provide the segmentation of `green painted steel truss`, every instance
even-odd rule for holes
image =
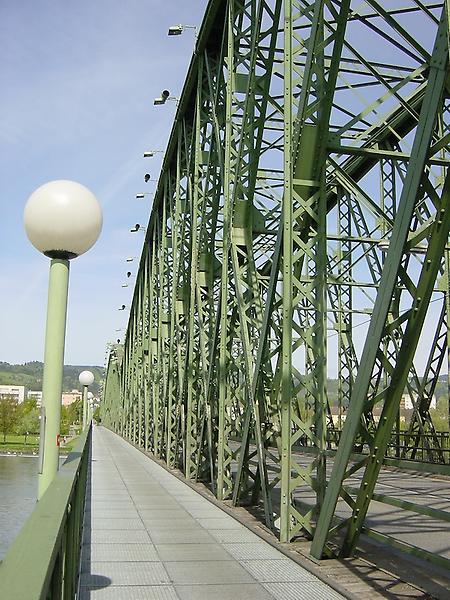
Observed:
[[[266,523],[286,542],[301,534],[312,538],[312,554],[320,559],[330,542],[349,555],[357,542],[393,432],[400,435],[399,409],[403,394],[411,396],[414,409],[398,459],[416,459],[418,439],[426,439],[428,460],[448,462],[430,416],[430,405],[439,375],[447,364],[448,234],[450,226],[448,36],[447,3],[412,0],[283,0],[210,0],[177,111],[156,192],[137,277],[125,342],[111,351],[103,405],[103,421],[143,449],[181,469],[188,479],[207,481],[218,499],[261,506]],[[337,422],[326,385],[330,373],[338,373]],[[348,518],[337,520],[335,506],[349,505]],[[360,487],[349,489],[347,479],[360,476]]]

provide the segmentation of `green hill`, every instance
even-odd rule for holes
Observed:
[[[36,361],[29,362],[22,364],[11,364],[0,361],[0,384],[9,385],[23,385],[32,390],[42,390],[42,385],[43,363]],[[90,370],[94,375],[95,379],[91,389],[94,394],[98,393],[100,384],[103,378],[103,368],[99,366],[93,366],[65,365],[63,375],[63,391],[68,392],[74,389],[80,389],[80,385],[78,379],[79,373],[84,370]]]

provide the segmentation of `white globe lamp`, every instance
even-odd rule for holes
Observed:
[[[27,236],[35,248],[50,258],[72,259],[84,253],[92,247],[98,238],[102,227],[102,212],[99,204],[93,193],[86,187],[76,182],[67,180],[57,180],[42,185],[31,194],[24,209],[24,223]]]
[[[90,371],[82,371],[79,376],[79,381],[81,385],[86,386],[91,386],[94,381],[94,374]]]
[[[80,383],[83,387],[83,431],[90,421],[89,416],[90,410],[89,412],[88,399],[89,397],[88,388],[94,381],[94,376],[91,371],[85,370],[80,373],[79,378]]]

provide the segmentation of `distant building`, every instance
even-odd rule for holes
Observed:
[[[400,420],[409,424],[414,406],[410,395],[406,393],[402,395],[400,406]],[[383,405],[381,404],[377,404],[372,408],[372,413],[375,424],[379,422]],[[335,426],[339,423],[339,409],[337,405],[331,405],[331,414],[333,422]],[[435,394],[433,395],[430,402],[430,409],[436,409],[437,402]],[[341,415],[341,422],[343,423],[346,418],[346,411],[343,411]]]
[[[80,391],[77,390],[73,390],[69,393],[63,393],[62,396],[62,405],[64,406],[68,406],[72,404],[74,402],[81,399],[82,395]]]
[[[27,394],[27,390],[26,390],[25,386],[15,385],[0,385],[0,398],[12,397],[19,404],[23,402]]]
[[[34,391],[30,390],[29,392],[28,390],[27,398],[36,400],[36,404],[39,409],[42,405],[42,391]]]
[[[73,390],[70,392],[66,392],[62,393],[61,404],[64,406],[69,406],[74,402],[82,398],[81,392],[77,390]],[[43,391],[28,391],[27,398],[31,399],[35,399],[38,407],[42,407],[43,395]]]
[[[409,410],[413,410],[414,406],[413,407],[413,402],[410,395],[408,394],[404,394],[402,395],[401,404],[401,409]],[[431,399],[430,406],[430,408],[435,409],[436,409],[436,398],[434,394]]]

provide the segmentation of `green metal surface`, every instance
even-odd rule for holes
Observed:
[[[43,456],[40,457],[41,470],[38,481],[38,500],[42,497],[58,471],[59,461],[59,448],[62,383],[64,360],[64,352],[69,274],[69,260],[52,259],[50,265],[49,285],[45,342],[44,366],[42,390],[43,405],[44,409],[42,418],[45,418],[44,432]]]
[[[0,566],[0,598],[11,600],[37,600],[58,599],[71,600],[75,597],[78,582],[82,527],[84,510],[91,431],[89,427],[82,433],[74,450],[68,457],[46,490],[10,548]]]
[[[420,459],[431,463],[430,471],[448,472],[449,453],[433,419],[432,405],[439,380],[448,363],[448,228],[449,132],[447,3],[305,0],[232,0],[209,2],[179,102],[149,220],[124,345],[112,349],[101,415],[106,425],[183,472],[188,479],[205,481],[218,499],[258,507],[265,522],[286,543],[302,535],[312,540],[312,554],[318,558],[327,553],[329,541],[345,555],[353,552],[369,511],[382,464],[421,466]],[[351,517],[334,530],[337,503],[348,503]],[[346,492],[347,478],[361,474],[361,488],[354,498]],[[407,397],[413,405],[406,424],[400,420]],[[332,476],[327,478],[327,460],[333,459]],[[314,458],[302,462],[300,448]],[[338,380],[336,394],[329,384],[331,377]]]
[[[83,410],[83,430],[85,429],[88,422],[88,396],[87,398],[88,390],[88,386],[84,385],[83,388],[82,396]]]

